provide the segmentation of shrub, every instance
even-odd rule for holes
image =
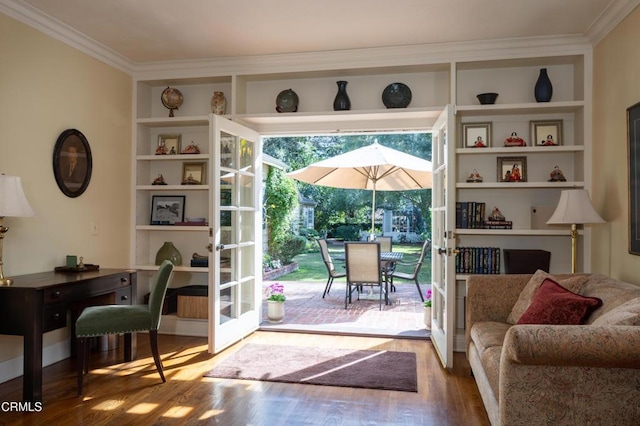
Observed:
[[[341,225],[336,228],[335,234],[336,238],[340,239],[344,241],[358,241],[360,237],[360,227],[356,225]]]
[[[277,251],[277,257],[285,264],[291,263],[292,260],[295,256],[304,252],[306,248],[306,244],[307,240],[303,237],[294,235],[290,235],[275,243],[276,247],[273,248]]]

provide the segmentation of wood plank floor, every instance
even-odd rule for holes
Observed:
[[[215,357],[207,353],[206,338],[160,335],[159,344],[168,383],[162,384],[153,364],[146,334],[138,334],[138,359],[130,363],[123,363],[122,349],[93,353],[91,361],[91,370],[85,378],[85,396],[76,397],[75,359],[71,358],[45,368],[43,410],[38,413],[21,413],[0,411],[0,425],[193,425],[197,424],[252,425],[489,425],[488,419],[464,355],[457,352],[455,359],[456,368],[450,372],[443,370],[429,341],[415,340],[271,332],[258,331]],[[418,393],[208,378],[201,377],[229,354],[248,342],[287,345],[413,351],[418,355]],[[20,401],[22,389],[21,377],[0,385],[0,402]]]

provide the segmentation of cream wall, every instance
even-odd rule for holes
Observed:
[[[6,218],[4,224],[10,228],[4,243],[4,274],[10,276],[50,270],[65,263],[65,254],[83,256],[85,262],[98,264],[102,267],[129,267],[130,169],[132,117],[132,77],[119,71],[0,13],[0,120],[0,173],[21,176],[27,197],[37,216],[30,218]],[[52,152],[59,134],[69,128],[77,128],[87,137],[93,154],[93,171],[91,181],[85,193],[78,198],[68,198],[58,188],[52,172]],[[0,382],[22,374],[22,337],[0,336]],[[45,337],[45,361],[54,362],[64,357],[68,350],[68,330],[49,332]],[[98,235],[91,235],[91,221],[98,224]]]
[[[594,80],[593,103],[594,107],[593,126],[593,192],[592,197],[596,208],[608,224],[594,227],[593,231],[592,272],[607,274],[636,284],[640,283],[640,257],[628,253],[628,174],[626,109],[640,101],[640,22],[640,9],[636,9],[594,48]]]

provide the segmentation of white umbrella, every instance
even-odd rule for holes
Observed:
[[[381,145],[376,142],[372,144],[310,165],[304,168],[289,173],[286,175],[301,181],[317,185],[349,189],[364,189],[373,191],[372,208],[372,224],[371,231],[373,235],[376,191],[399,191],[432,188],[432,162]]]

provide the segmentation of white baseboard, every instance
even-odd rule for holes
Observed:
[[[163,315],[158,333],[166,334],[201,337],[208,337],[208,320],[196,319],[180,318],[175,315]]]
[[[43,367],[56,363],[70,357],[70,340],[68,340],[58,342],[43,348]],[[24,357],[20,356],[0,363],[0,383],[8,381],[23,375]]]

